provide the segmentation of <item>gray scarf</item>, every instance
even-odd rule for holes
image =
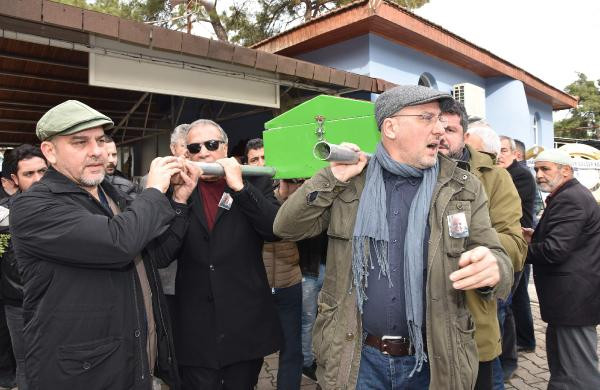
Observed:
[[[385,184],[383,178],[383,169],[393,174],[403,177],[424,177],[411,204],[408,219],[404,252],[404,284],[406,313],[410,340],[415,349],[416,364],[410,376],[414,374],[415,370],[420,372],[423,364],[427,359],[424,350],[422,331],[424,309],[423,304],[423,243],[433,191],[436,183],[439,169],[437,162],[433,167],[423,170],[393,161],[380,142],[373,157],[368,164],[365,186],[360,198],[352,242],[353,255],[352,264],[354,281],[357,291],[358,308],[362,314],[363,302],[367,299],[366,291],[369,268],[374,269],[372,261],[376,260],[380,268],[380,274],[388,278],[390,285],[388,251],[389,235]]]

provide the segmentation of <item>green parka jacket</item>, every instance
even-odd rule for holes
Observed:
[[[426,297],[426,334],[431,375],[430,389],[470,390],[474,387],[477,375],[479,358],[474,337],[474,322],[466,304],[465,292],[453,289],[449,274],[458,269],[458,261],[461,253],[477,246],[487,246],[497,258],[501,276],[499,284],[487,294],[506,298],[512,284],[513,274],[511,263],[490,224],[487,199],[480,182],[469,173],[457,167],[457,163],[439,154],[440,170],[429,215],[430,233],[427,266]],[[365,183],[366,169],[358,176],[345,183],[337,181],[328,167],[318,173],[291,196],[278,212],[274,225],[275,234],[285,239],[297,240],[315,236],[326,229],[329,237],[326,272],[323,287],[318,299],[318,312],[313,331],[313,347],[318,365],[317,372],[319,383],[323,389],[355,389],[357,380],[362,346],[362,334],[361,317],[357,308],[355,289],[352,284],[351,243],[359,200]],[[446,216],[464,211],[470,232],[468,238],[451,238]]]
[[[477,151],[470,146],[466,145],[470,154],[469,169],[481,182],[488,198],[489,213],[492,226],[496,231],[500,242],[511,260],[515,271],[522,270],[527,250],[527,244],[522,235],[520,220],[522,214],[521,201],[513,181],[507,170],[495,164],[491,156]],[[474,291],[467,291],[467,304],[474,318],[476,327],[475,336],[478,348],[480,361],[485,362],[492,360],[501,354],[502,349],[500,332],[497,315],[497,299],[486,299]]]

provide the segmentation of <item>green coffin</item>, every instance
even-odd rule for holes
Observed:
[[[323,138],[328,142],[338,144],[342,142],[351,142],[357,144],[366,152],[373,153],[380,136],[374,116],[374,103],[366,101],[322,95],[303,103],[275,118],[265,123],[265,129],[263,135],[266,165],[276,168],[277,172],[275,178],[305,178],[310,177],[329,163],[319,160],[313,156],[313,147],[320,139],[317,133],[319,126],[318,118],[322,119]]]

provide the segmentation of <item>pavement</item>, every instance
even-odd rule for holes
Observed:
[[[528,288],[531,301],[532,312],[534,320],[534,330],[537,343],[535,351],[527,353],[519,353],[518,368],[510,381],[505,383],[505,389],[530,390],[546,389],[550,374],[548,368],[546,356],[545,337],[546,324],[541,319],[538,300],[533,282],[533,278],[530,278],[530,284]],[[278,355],[274,354],[265,358],[262,370],[260,374],[257,390],[271,390],[276,389],[276,381],[278,365]],[[303,376],[301,386],[301,390],[317,390],[317,384],[313,381]],[[598,345],[598,353],[600,357],[600,342]],[[600,331],[600,327],[596,329]]]

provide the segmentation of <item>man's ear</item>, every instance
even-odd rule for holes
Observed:
[[[19,185],[18,179],[17,175],[11,173],[11,178],[14,183],[18,188]]]
[[[50,164],[54,165],[57,161],[56,156],[56,146],[50,141],[43,141],[40,146],[40,148],[46,159]]]
[[[390,118],[387,118],[383,121],[381,130],[382,136],[384,136],[389,139],[394,140],[396,137],[397,126],[394,123]]]

